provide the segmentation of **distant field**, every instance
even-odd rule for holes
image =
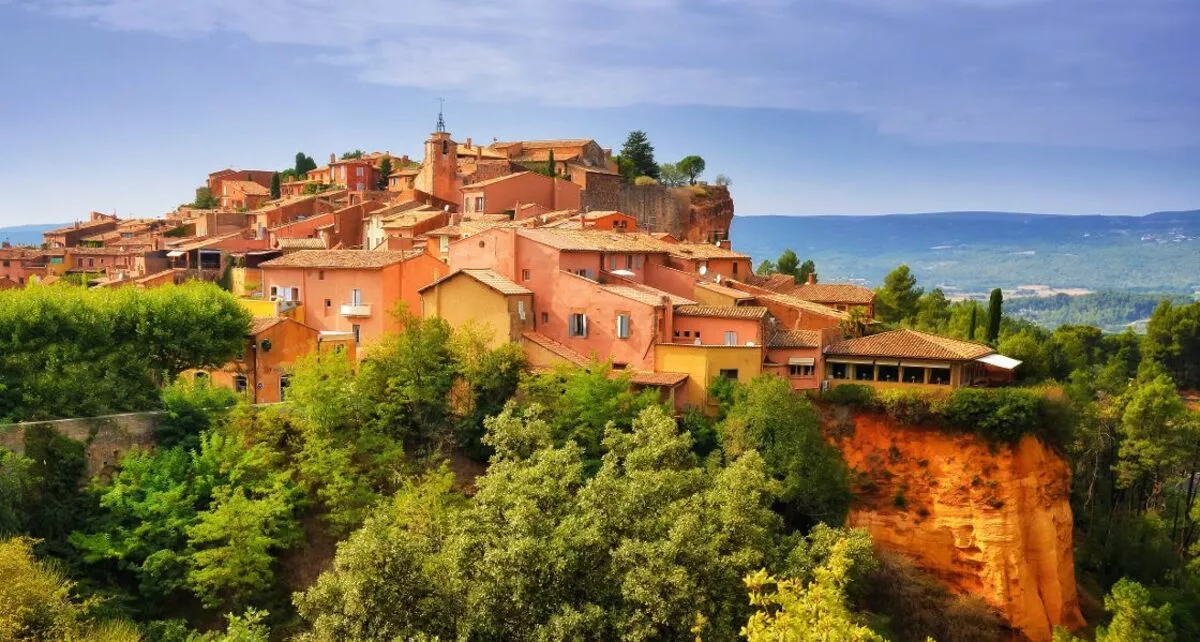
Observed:
[[[926,287],[941,286],[949,293],[984,293],[995,286],[1010,289],[1029,284],[1100,291],[1189,294],[1200,290],[1200,210],[1139,216],[1068,216],[998,213],[950,213],[874,216],[735,216],[731,234],[735,248],[759,260],[776,257],[789,246],[803,259],[813,258],[823,281],[859,279],[876,286],[887,272],[900,263],[908,263]]]
[[[0,242],[6,241],[14,245],[40,245],[42,241],[42,232],[64,226],[64,224],[61,224],[49,224],[31,225],[0,227]]]
[[[1139,331],[1143,330],[1144,323],[1165,297],[1176,303],[1189,303],[1192,297],[1178,295],[1119,292],[1102,292],[1076,296],[1061,295],[1039,298],[1022,298],[1005,300],[1004,307],[1006,313],[1033,321],[1045,327],[1052,329],[1061,325],[1094,325],[1108,332],[1120,332],[1130,325]]]

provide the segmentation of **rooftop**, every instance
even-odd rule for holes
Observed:
[[[603,284],[599,286],[601,290],[652,306],[661,306],[663,297],[667,297],[673,306],[695,305],[693,301],[649,286],[642,285],[638,286],[615,284]]]
[[[739,301],[753,299],[754,295],[749,293],[724,286],[715,283],[702,282],[695,284],[699,287],[721,295],[727,296]]]
[[[238,180],[240,181],[224,181],[223,186],[233,189],[240,190],[244,195],[259,196],[270,196],[270,190],[257,183],[250,181]]]
[[[288,249],[311,250],[325,249],[325,245],[323,239],[318,238],[302,237],[293,238],[287,237],[277,239],[277,247],[280,249]]]
[[[682,305],[675,308],[675,314],[681,316],[696,316],[745,319],[763,319],[768,313],[767,308],[758,306],[723,306],[698,304]]]
[[[812,313],[842,319],[846,319],[850,317],[846,312],[840,311],[822,304],[802,299],[794,296],[782,294],[756,294],[755,299],[769,301],[785,305]]]
[[[379,251],[357,250],[301,250],[260,264],[260,267],[291,268],[314,268],[379,269],[419,255],[421,251]]]
[[[815,302],[830,302],[867,305],[873,302],[875,295],[871,289],[859,285],[831,283],[827,284],[819,283],[810,284],[806,283],[786,292],[791,296]]]
[[[948,338],[908,329],[899,329],[865,337],[845,340],[826,347],[825,354],[833,356],[892,357],[922,359],[957,360],[973,360],[996,352],[990,346]]]
[[[721,258],[749,258],[749,256],[713,244],[703,243],[679,243],[668,245],[670,255],[690,259],[696,259],[701,260]]]
[[[527,340],[545,349],[569,362],[582,367],[588,365],[588,359],[579,353],[565,345],[540,333],[532,332],[524,332],[522,336]]]
[[[469,277],[489,287],[504,295],[533,295],[532,291],[511,281],[493,269],[460,269],[452,272],[419,289],[418,292],[423,292],[460,275]]]
[[[816,348],[820,346],[820,341],[821,335],[820,331],[808,330],[778,330],[772,334],[768,340],[768,347],[775,348]]]
[[[666,244],[647,234],[636,232],[618,232],[594,230],[584,230],[553,228],[520,229],[518,233],[525,237],[545,245],[564,251],[588,251],[644,253],[666,253],[674,246]]]

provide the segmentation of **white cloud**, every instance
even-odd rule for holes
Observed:
[[[1200,144],[1200,82],[1190,66],[1200,55],[1191,35],[1200,25],[1192,0],[783,0],[361,0],[26,0],[26,6],[120,30],[140,30],[186,39],[233,32],[260,43],[311,46],[313,59],[350,70],[364,81],[455,92],[481,100],[532,100],[566,106],[619,106],[637,103],[789,108],[857,114],[877,124],[881,131],[924,141],[1018,142],[1132,148]]]

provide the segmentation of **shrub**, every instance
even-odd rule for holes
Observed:
[[[984,389],[960,388],[951,394],[943,411],[943,420],[950,427],[974,432],[986,440],[1013,443],[1025,434],[1041,434],[1047,401],[1044,396],[1035,391],[1019,389]]]
[[[862,408],[874,408],[876,404],[876,394],[872,387],[860,384],[843,384],[832,388],[822,394],[822,400],[828,403],[845,405]]]
[[[932,395],[924,394],[920,391],[909,389],[889,389],[878,393],[877,402],[887,414],[902,424],[918,424],[926,422],[935,416],[937,412],[938,398]]]

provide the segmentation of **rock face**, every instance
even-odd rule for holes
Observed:
[[[1027,436],[1014,447],[991,445],[971,435],[954,435],[934,430],[898,425],[885,415],[853,415],[854,433],[838,443],[851,469],[857,499],[849,519],[850,524],[868,529],[879,547],[906,555],[956,593],[976,595],[1000,611],[1015,629],[1034,642],[1050,641],[1054,625],[1076,628],[1084,623],[1078,607],[1073,563],[1072,514],[1069,502],[1070,474],[1068,463],[1038,440]]]
[[[713,185],[699,186],[695,188],[672,188],[660,185],[647,185],[639,186],[624,184],[620,186],[619,210],[634,217],[640,229],[655,232],[666,232],[682,240],[692,242],[706,242],[719,238],[727,238],[734,212],[733,201],[727,188]]]

